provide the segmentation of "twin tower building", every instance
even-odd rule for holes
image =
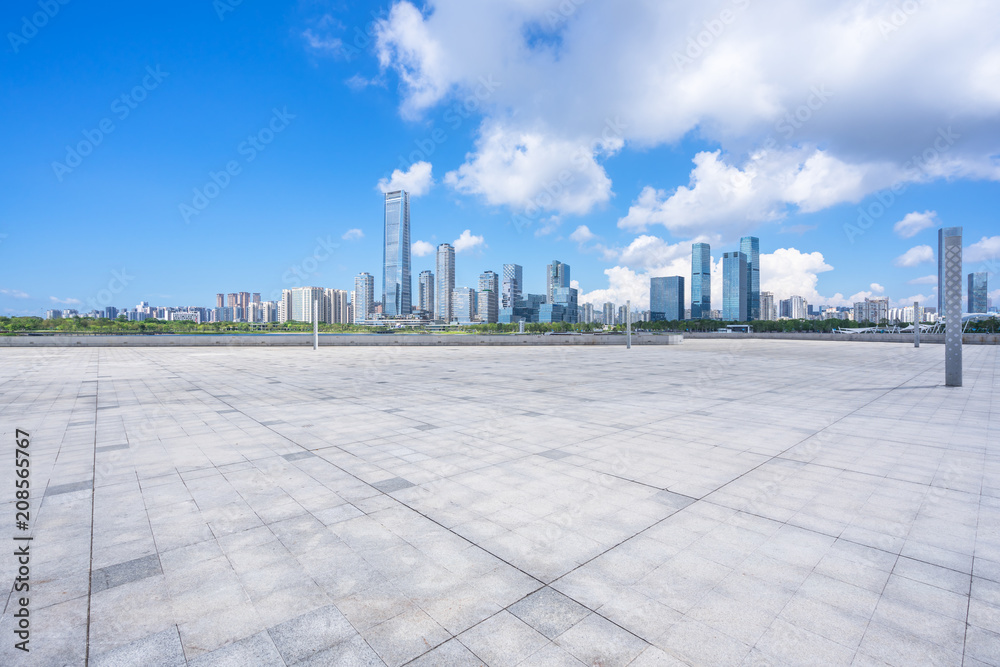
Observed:
[[[723,296],[721,318],[727,321],[748,321],[761,319],[760,269],[759,264],[759,239],[755,237],[742,237],[739,251],[724,253],[722,265],[723,279]],[[709,243],[696,243],[692,245],[691,319],[713,319],[711,292],[711,249]],[[650,320],[685,320],[685,293],[684,276],[651,278],[650,293]]]

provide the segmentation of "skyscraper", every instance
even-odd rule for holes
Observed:
[[[291,312],[288,319],[300,322],[312,322],[315,312],[319,322],[330,322],[327,310],[327,301],[322,287],[295,287],[291,291]]]
[[[429,270],[424,270],[419,274],[418,283],[418,308],[433,318],[435,301],[434,296],[434,274]]]
[[[411,290],[412,286],[410,267],[410,221],[409,196],[406,191],[399,190],[385,193],[385,224],[382,297],[383,311],[387,317],[405,317],[411,315]]]
[[[221,308],[225,306],[224,299],[224,294],[220,293],[217,293],[216,296],[217,305],[216,306],[217,308]]]
[[[602,314],[603,324],[611,326],[615,325],[615,304],[611,302],[605,302],[602,307]]]
[[[711,318],[711,252],[709,243],[694,243],[692,247],[692,272],[691,295],[691,319]]]
[[[354,304],[353,302],[355,323],[368,319],[374,314],[374,277],[366,271],[355,277]]]
[[[775,308],[774,296],[772,292],[761,292],[761,310],[760,319],[765,320],[773,320],[777,319],[777,316]]]
[[[489,269],[479,276],[478,291],[491,291],[495,293],[499,293],[499,275]]]
[[[483,290],[482,287],[477,294],[476,309],[480,321],[484,323],[496,323],[498,320],[498,293],[492,290]]]
[[[554,289],[561,287],[570,287],[570,266],[562,263],[557,260],[553,260],[551,264],[547,265],[547,303],[551,304],[554,303]]]
[[[747,256],[747,269],[748,273],[747,288],[747,318],[751,321],[761,319],[760,293],[759,250],[759,238],[749,236],[741,238],[740,251]]]
[[[344,290],[328,288],[324,291],[324,296],[326,300],[326,313],[327,318],[324,322],[345,324],[350,323],[350,318],[348,304],[348,292]]]
[[[522,277],[523,270],[521,265],[515,264],[503,264],[503,271],[502,299],[501,308],[513,308],[516,302],[521,300],[523,282]]]
[[[452,301],[452,293],[455,288],[455,249],[449,244],[445,243],[438,246],[436,260],[436,288],[437,292],[435,318],[450,324],[453,316]]]
[[[475,290],[465,287],[459,287],[452,291],[451,304],[453,311],[453,318],[463,324],[467,324],[472,322],[476,315],[476,294]]]
[[[685,299],[684,278],[679,276],[657,277],[650,279],[650,321],[664,320],[671,321],[684,319]]]
[[[728,252],[723,254],[723,300],[722,319],[729,321],[747,321],[747,284],[748,280],[747,265],[747,256],[741,252]]]
[[[987,313],[988,276],[987,272],[976,272],[968,274],[967,278],[968,282],[967,289],[968,313]]]

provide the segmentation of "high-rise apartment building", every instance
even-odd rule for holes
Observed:
[[[503,271],[502,298],[501,308],[513,308],[517,302],[521,300],[523,284],[522,279],[523,269],[521,265],[515,264],[503,264]]]
[[[434,273],[429,270],[424,270],[419,274],[418,283],[418,309],[432,318],[434,317],[434,311],[435,297],[434,288],[435,280]]]
[[[968,313],[986,313],[988,309],[987,297],[988,293],[988,272],[976,272],[974,273],[969,273],[967,279],[967,297]]]
[[[346,324],[350,323],[350,315],[348,303],[348,291],[328,288],[324,290],[324,298],[326,303],[325,312],[327,318],[324,322],[339,324]]]
[[[570,287],[570,266],[554,259],[551,264],[547,265],[547,303],[551,304],[554,303],[554,289],[561,287]]]
[[[437,293],[435,307],[435,318],[449,324],[453,318],[452,294],[455,288],[455,249],[449,244],[445,243],[438,245],[436,259],[436,287]]]
[[[711,318],[711,252],[709,243],[694,243],[692,247],[691,318],[694,319]]]
[[[594,308],[593,304],[588,302],[579,305],[579,322],[581,323],[590,324],[594,322]]]
[[[777,318],[774,296],[772,292],[761,292],[760,302],[761,304],[760,320],[776,320]]]
[[[308,286],[308,287],[291,288],[291,308],[289,320],[300,322],[312,322],[315,315],[319,322],[330,322],[327,310],[327,302],[323,288],[319,287]]]
[[[367,272],[363,272],[355,277],[355,285],[353,301],[354,309],[354,322],[360,322],[370,319],[374,314],[374,277]]]
[[[391,318],[410,316],[412,312],[410,258],[410,221],[409,196],[406,191],[399,190],[385,193],[385,222],[382,301],[384,314]]]
[[[278,306],[278,321],[282,323],[291,320],[291,290],[287,289],[283,289],[281,299]]]
[[[789,298],[790,304],[790,315],[791,319],[807,319],[809,314],[809,306],[806,300],[802,296],[794,295]]]
[[[672,321],[684,319],[685,311],[685,291],[684,278],[679,276],[670,277],[655,277],[650,279],[650,321],[666,320]]]
[[[602,314],[603,324],[611,326],[615,325],[615,304],[611,302],[605,302],[602,307]]]
[[[238,293],[227,293],[227,307],[234,308],[238,307]]]
[[[747,284],[748,280],[747,263],[747,256],[742,252],[728,252],[723,254],[723,298],[722,319],[729,321],[747,321]]]
[[[225,306],[224,299],[224,294],[220,293],[216,293],[216,306],[217,308],[221,308]]]
[[[760,290],[759,241],[757,237],[748,236],[742,238],[740,249],[747,257],[747,318],[751,321],[761,319]]]
[[[251,301],[254,303],[261,303],[261,294],[259,293],[252,293],[252,297]]]

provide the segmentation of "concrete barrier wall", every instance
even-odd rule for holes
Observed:
[[[222,335],[75,335],[67,334],[28,336],[0,336],[0,347],[231,347],[254,346],[313,346],[313,334]],[[553,346],[576,345],[626,345],[626,335],[470,335],[454,334],[320,334],[320,347],[351,346]],[[683,336],[679,334],[632,334],[632,345],[676,345],[682,342]]]
[[[913,343],[913,334],[845,334],[800,332],[780,333],[765,332],[748,334],[709,332],[684,332],[684,336],[689,339],[710,338],[732,339],[743,338],[789,340],[822,340],[843,341]],[[993,345],[1000,344],[1000,334],[964,334],[963,339],[963,344],[982,344]],[[921,334],[920,339],[921,344],[944,344],[944,334]]]

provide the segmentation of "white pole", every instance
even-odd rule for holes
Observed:
[[[319,343],[318,334],[318,300],[314,300],[313,314],[314,334],[314,350],[318,350],[318,341]]]
[[[631,349],[631,313],[630,300],[627,300],[626,308],[627,308],[626,316],[627,330],[627,349]]]

